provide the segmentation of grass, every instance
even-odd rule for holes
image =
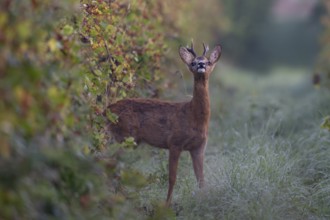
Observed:
[[[207,187],[201,191],[196,188],[196,181],[193,173],[190,159],[187,153],[182,155],[177,182],[174,193],[174,207],[177,219],[330,219],[330,132],[319,128],[323,118],[330,113],[330,92],[313,88],[311,84],[309,75],[298,69],[276,69],[266,76],[247,74],[229,66],[221,65],[218,72],[213,73],[211,85],[212,113],[208,145],[205,160],[205,174],[207,182]],[[141,192],[141,205],[152,211],[155,201],[163,201],[166,196],[167,184],[167,156],[166,151],[138,162],[137,166],[145,173],[153,173],[156,180]],[[139,152],[152,154],[154,150],[149,148],[143,148]]]

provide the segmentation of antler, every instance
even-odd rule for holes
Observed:
[[[187,47],[186,48],[188,51],[196,57],[196,53],[194,50],[193,40],[191,43],[191,48]],[[207,44],[206,46],[203,42],[204,53],[203,51],[203,56],[207,55],[206,54],[209,50],[209,48]]]
[[[204,42],[203,45],[204,49],[203,56],[207,55],[206,54],[209,50],[209,49],[208,45],[205,46]]]
[[[185,48],[192,54],[196,57],[196,54],[194,50],[193,41],[191,43],[191,48],[187,48],[189,47]]]

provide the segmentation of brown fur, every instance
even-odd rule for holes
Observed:
[[[119,118],[117,123],[108,122],[108,127],[115,138],[118,142],[122,142],[126,137],[134,137],[137,143],[144,142],[155,147],[169,149],[169,188],[166,202],[169,206],[172,197],[172,193],[176,178],[176,174],[180,153],[185,150],[190,152],[196,177],[200,187],[204,186],[203,167],[204,151],[207,140],[209,119],[210,117],[210,103],[208,87],[208,82],[209,76],[221,54],[221,49],[218,45],[212,53],[209,60],[205,56],[208,49],[204,48],[204,53],[202,57],[196,57],[193,48],[180,47],[180,55],[182,59],[188,66],[190,70],[194,75],[194,90],[192,100],[187,102],[169,102],[156,99],[128,99],[122,100],[108,106],[111,112],[116,114]],[[205,64],[206,62],[205,73],[199,73],[196,65],[191,63],[196,61]]]

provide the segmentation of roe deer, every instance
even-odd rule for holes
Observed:
[[[129,99],[121,100],[108,106],[111,112],[116,114],[118,118],[117,124],[109,121],[107,125],[117,142],[122,142],[127,137],[133,137],[137,143],[144,142],[155,147],[169,149],[169,184],[166,205],[169,206],[172,198],[173,189],[176,179],[177,170],[180,153],[184,150],[189,151],[192,159],[194,171],[199,187],[203,187],[204,183],[203,167],[204,151],[206,146],[210,113],[210,101],[208,87],[209,77],[221,55],[221,45],[216,46],[211,53],[209,58],[205,57],[209,48],[203,44],[204,51],[202,56],[197,56],[194,50],[192,42],[191,48],[180,46],[179,51],[180,57],[193,74],[194,82],[193,98],[189,101],[183,102],[169,102],[156,99]]]

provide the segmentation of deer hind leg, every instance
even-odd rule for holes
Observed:
[[[170,149],[169,152],[169,184],[167,197],[166,201],[166,205],[169,206],[171,202],[172,198],[173,189],[176,181],[177,170],[179,158],[181,153],[181,151],[174,149],[175,150]]]
[[[192,159],[194,171],[197,181],[199,188],[202,188],[204,185],[204,179],[203,168],[204,154],[204,150],[205,146],[202,147],[197,149],[195,149],[190,151],[190,154]]]

